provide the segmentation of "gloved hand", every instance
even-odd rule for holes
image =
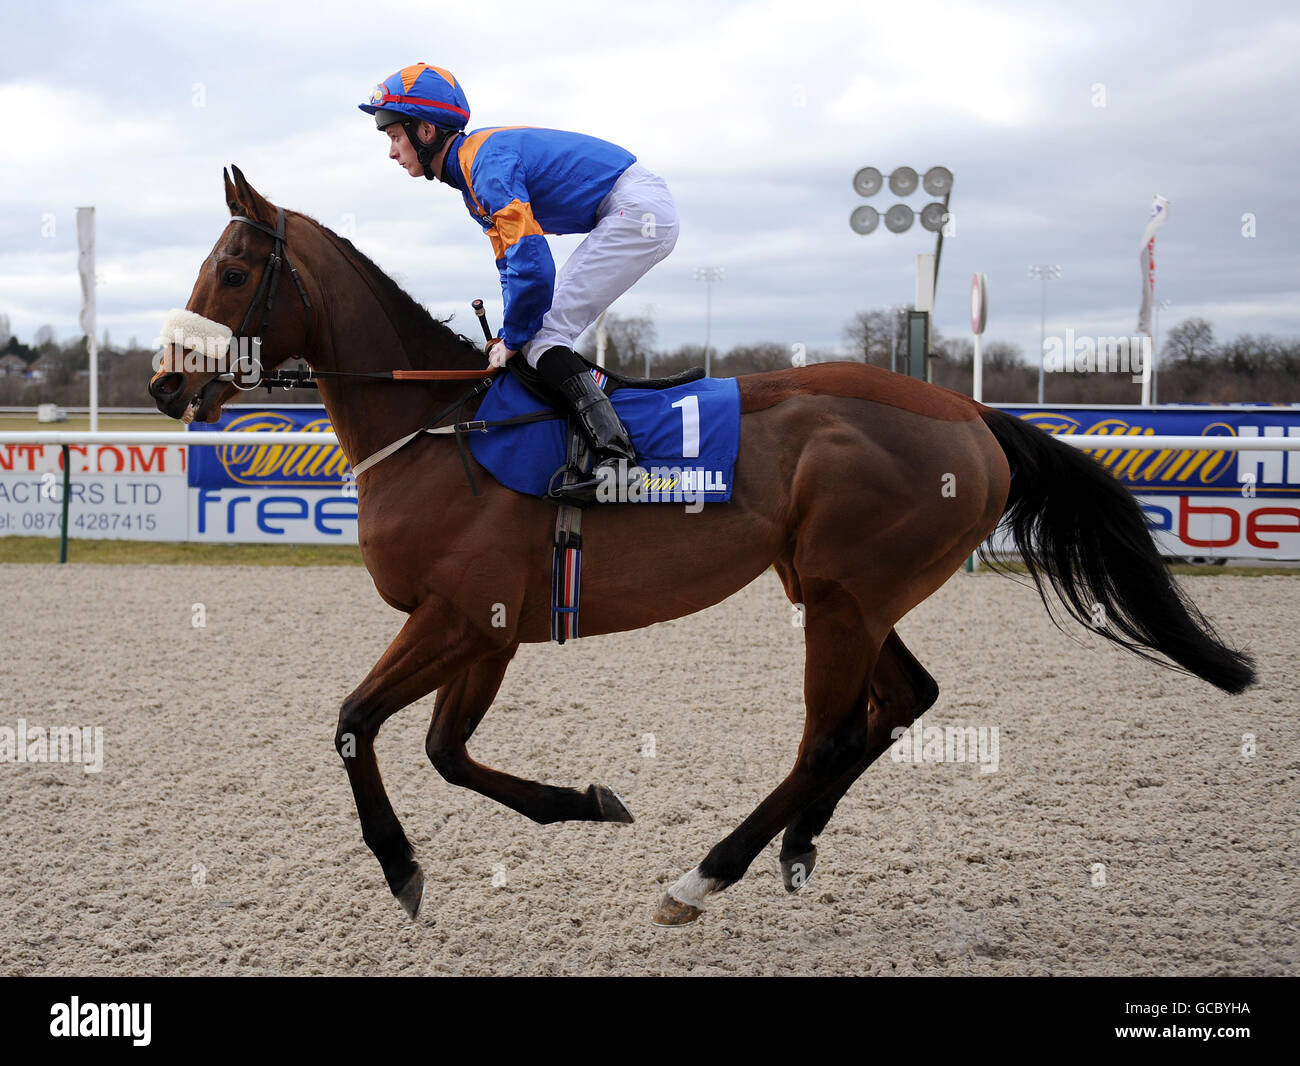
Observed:
[[[508,360],[517,354],[516,350],[507,347],[503,339],[498,337],[491,341],[487,349],[488,365],[495,368],[503,368]]]

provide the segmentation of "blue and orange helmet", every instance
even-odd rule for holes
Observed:
[[[379,129],[398,121],[426,121],[442,129],[463,130],[470,119],[470,108],[465,94],[452,74],[444,69],[418,62],[393,74],[373,90],[367,103],[358,105],[361,110],[374,115]]]

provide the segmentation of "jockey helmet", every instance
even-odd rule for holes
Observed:
[[[452,74],[444,69],[423,63],[417,63],[394,73],[372,91],[368,102],[358,105],[360,109],[375,116],[378,128],[382,130],[393,122],[409,120],[426,121],[443,129],[462,130],[469,121],[470,111],[466,96]]]

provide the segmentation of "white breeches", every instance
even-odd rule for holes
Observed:
[[[540,329],[521,351],[533,368],[541,354],[553,346],[573,347],[579,336],[619,297],[674,248],[679,232],[678,216],[672,196],[664,180],[637,162],[621,175],[597,209],[598,223],[557,271],[551,308],[545,315]]]

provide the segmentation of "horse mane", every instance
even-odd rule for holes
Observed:
[[[419,336],[432,334],[440,340],[454,344],[467,356],[472,355],[477,365],[484,359],[483,350],[470,339],[447,325],[454,315],[442,320],[434,316],[348,239],[336,233],[316,219],[304,213],[285,209],[286,213],[298,216],[321,230],[362,275],[371,283],[372,288],[388,307],[401,316],[393,322],[401,338],[413,337],[415,343],[405,344],[407,354],[426,364],[423,368],[435,368],[429,360],[433,353],[429,345],[418,343]]]

